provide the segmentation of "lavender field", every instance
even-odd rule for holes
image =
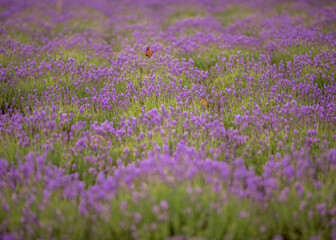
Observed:
[[[336,239],[336,2],[332,0],[222,0],[113,1],[107,0],[0,0],[0,240],[56,239],[137,239],[141,240],[234,239],[276,240],[305,239],[313,240]],[[147,46],[154,52],[150,58],[146,57]]]

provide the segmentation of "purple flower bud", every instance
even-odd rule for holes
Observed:
[[[332,216],[336,216],[336,208],[333,208],[333,209],[329,211],[329,214]]]
[[[162,201],[160,202],[160,206],[164,212],[165,211],[168,209],[168,205],[166,201]]]
[[[247,218],[249,215],[247,212],[243,211],[242,210],[239,214],[239,218]]]
[[[283,240],[282,236],[279,235],[275,235],[277,236],[274,236],[272,240]]]
[[[127,208],[127,202],[123,201],[121,205],[121,208],[122,212],[125,212]]]
[[[138,213],[134,213],[134,218],[136,223],[140,222],[141,218],[141,214]]]
[[[126,158],[129,154],[129,149],[126,147],[124,150],[124,154]]]
[[[326,213],[326,204],[324,203],[319,205],[318,204],[317,209],[322,217],[324,217]]]
[[[306,206],[306,202],[304,201],[302,201],[300,205],[300,211],[304,211],[304,210]]]
[[[158,214],[160,210],[158,206],[154,206],[153,209],[153,213],[157,215]]]
[[[5,212],[9,212],[10,209],[9,208],[8,204],[4,201],[2,205],[3,209]]]

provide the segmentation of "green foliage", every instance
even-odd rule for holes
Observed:
[[[243,7],[237,5],[233,5],[232,7],[224,9],[222,12],[214,14],[223,27],[227,27],[229,26],[237,20],[242,19],[249,16],[250,15],[256,10],[254,8],[253,10],[249,8]]]

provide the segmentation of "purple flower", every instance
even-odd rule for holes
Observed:
[[[324,203],[322,204],[316,206],[318,207],[316,207],[322,217],[324,217],[326,213],[326,204]]]
[[[293,166],[290,165],[290,166],[285,167],[283,171],[284,174],[287,180],[288,179],[290,181],[292,181],[294,177],[294,170]]]
[[[158,206],[154,206],[153,209],[153,213],[157,215],[158,214],[160,210]]]
[[[304,191],[303,187],[302,186],[298,181],[295,185],[297,193],[298,193],[301,198],[303,197]]]
[[[243,211],[242,210],[239,214],[239,218],[247,218],[249,215],[247,212]]]
[[[2,204],[3,209],[5,212],[9,212],[10,209],[7,203],[4,201]]]
[[[160,202],[160,206],[164,212],[165,211],[168,209],[168,205],[166,201],[162,201]]]
[[[283,240],[282,236],[278,235],[277,235],[273,237],[272,240]]]
[[[134,213],[134,218],[136,223],[140,222],[141,218],[141,214],[138,213]]]
[[[121,209],[124,213],[126,211],[127,207],[127,202],[123,201],[121,205]]]
[[[281,193],[279,197],[279,201],[283,202],[287,200],[287,197],[289,193],[289,189],[287,186]]]

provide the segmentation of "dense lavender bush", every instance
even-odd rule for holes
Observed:
[[[246,0],[204,1],[197,0],[171,1],[80,1],[0,0],[0,15],[0,239],[284,239],[336,239],[336,4],[333,0],[315,1]],[[150,59],[144,55],[148,45],[154,53]]]

